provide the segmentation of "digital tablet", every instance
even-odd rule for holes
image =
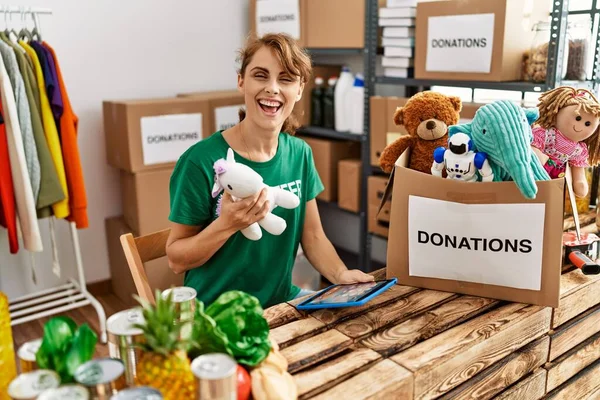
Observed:
[[[373,298],[377,296],[392,286],[396,284],[397,278],[393,279],[353,284],[336,284],[324,289],[296,306],[297,309],[306,310],[328,308],[336,308],[358,306],[363,305]]]

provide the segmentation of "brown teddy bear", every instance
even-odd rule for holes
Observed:
[[[447,146],[447,138],[448,126],[457,124],[459,120],[459,113],[462,108],[461,98],[430,91],[425,91],[418,93],[410,98],[403,107],[397,107],[394,116],[395,125],[404,125],[409,135],[401,137],[386,147],[380,157],[380,166],[387,174],[392,171],[398,158],[406,149],[410,147],[410,158],[408,168],[430,174],[433,161],[433,154],[436,147]]]

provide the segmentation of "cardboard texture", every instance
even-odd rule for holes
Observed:
[[[354,212],[360,212],[361,188],[361,178],[362,164],[359,159],[347,159],[339,161],[338,166],[338,206],[343,209]]]
[[[295,104],[293,113],[296,117],[299,123],[304,126],[310,125],[311,117],[311,93],[315,85],[315,78],[319,76],[323,78],[325,87],[326,87],[328,79],[333,76],[339,77],[341,70],[341,65],[315,65],[313,68],[312,75],[306,84],[303,93],[302,98]]]
[[[449,0],[444,1],[422,2],[417,4],[415,39],[415,78],[422,79],[468,80],[487,81],[512,81],[521,79],[522,54],[530,48],[534,33],[530,28],[535,22],[546,19],[548,15],[548,2],[544,0],[533,0],[532,11],[527,11],[528,3],[521,0]],[[439,16],[483,14],[494,13],[494,25],[492,49],[491,69],[489,73],[465,72],[448,72],[426,71],[426,65],[429,17]]]
[[[115,295],[128,307],[138,306],[132,295],[137,293],[134,282],[121,245],[120,236],[127,233],[132,233],[137,238],[138,234],[128,226],[122,216],[118,216],[105,219],[105,227],[109,258],[112,290]],[[166,256],[158,259],[145,263],[147,274],[151,288],[159,288],[163,290],[172,286],[179,286],[183,285],[184,274],[176,275],[170,270]]]
[[[135,174],[131,174],[125,171],[121,171],[121,184],[122,206],[125,221],[134,231],[141,235],[145,235],[157,231],[168,228],[170,225],[168,218],[170,211],[169,181],[174,168],[167,168],[160,170],[143,172]]]
[[[356,142],[320,139],[299,135],[297,136],[306,141],[312,150],[316,168],[325,188],[318,196],[318,199],[326,201],[333,202],[338,200],[338,163],[340,160],[353,158],[355,159],[360,157],[360,144]]]
[[[203,92],[182,93],[177,95],[178,97],[202,99],[208,100],[209,106],[209,112],[207,117],[209,120],[209,129],[208,134],[211,134],[219,130],[224,130],[232,126],[232,122],[239,123],[239,117],[223,126],[217,126],[216,113],[219,109],[226,107],[231,107],[244,108],[244,95],[237,90],[229,90],[227,91]]]
[[[307,11],[306,11],[308,0],[298,0],[299,4],[300,22],[300,38],[296,40],[301,47],[306,47],[306,29],[308,25],[307,18]],[[250,35],[255,36],[256,34],[256,2],[261,0],[250,0],[248,14],[249,12],[249,31]]]
[[[209,113],[209,102],[203,98],[164,98],[160,99],[130,100],[124,101],[104,101],[103,106],[105,139],[108,165],[133,173],[143,171],[160,169],[174,166],[176,162],[168,162],[146,165],[144,163],[141,122],[141,118],[146,117],[179,114],[202,114],[202,126],[197,129],[204,137],[211,131]]]
[[[385,176],[370,176],[368,179],[367,200],[368,198],[368,231],[383,237],[388,237],[389,233],[389,227],[391,207],[391,196],[382,204],[386,189],[388,180]],[[381,204],[381,211],[378,210]]]
[[[554,307],[558,307],[560,287],[564,193],[565,188],[564,179],[537,182],[538,188],[537,199],[527,200],[522,196],[514,182],[469,183],[439,178],[406,168],[409,152],[405,151],[399,159],[389,181],[384,200],[391,194],[393,198],[391,205],[391,215],[387,259],[387,277],[398,277],[400,284],[405,285],[531,304]],[[409,246],[408,205],[410,195],[466,204],[500,204],[545,203],[541,284],[541,290],[528,290],[509,287],[452,280],[409,276],[408,253]],[[494,227],[490,226],[490,236],[494,235]],[[483,264],[487,255],[482,255]]]
[[[306,11],[307,18],[305,22],[306,46],[310,48],[364,48],[365,10],[365,0],[307,0]]]

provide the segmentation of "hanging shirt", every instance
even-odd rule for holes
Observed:
[[[19,43],[25,50],[32,59],[40,95],[42,119],[44,130],[54,165],[58,174],[59,180],[66,199],[52,205],[53,211],[56,218],[66,218],[70,213],[68,201],[68,191],[64,164],[61,147],[56,127],[47,96],[45,87],[45,83],[41,67],[35,51],[25,42],[19,40]]]
[[[34,41],[30,42],[30,44],[38,56],[41,65],[48,97],[59,135],[59,139],[61,137],[60,118],[63,112],[63,103],[60,89],[58,84],[58,80],[55,69],[55,64],[51,54],[41,43]]]
[[[69,192],[69,199],[70,215],[67,219],[75,223],[78,229],[88,228],[87,204],[86,193],[77,140],[77,135],[78,117],[74,112],[71,105],[57,57],[53,49],[44,41],[43,46],[47,49],[50,54],[49,60],[53,60],[63,105],[63,111],[60,121],[62,140],[62,147]]]
[[[61,186],[48,146],[44,132],[40,110],[40,103],[38,86],[33,72],[27,60],[25,50],[8,40],[4,33],[0,31],[0,39],[13,49],[24,82],[27,97],[30,108],[31,120],[39,159],[41,174],[40,189],[36,205],[38,218],[46,218],[52,215],[51,205],[65,199],[66,198]]]
[[[0,40],[0,53],[2,57],[13,88],[16,102],[18,115],[22,136],[28,172],[33,193],[36,203],[39,194],[41,177],[40,166],[36,145],[33,133],[29,104],[25,91],[24,83],[13,50],[7,45]]]
[[[3,61],[0,56],[0,89],[6,129],[9,155],[15,195],[17,213],[22,234],[25,248],[30,251],[39,252],[43,251],[43,247],[36,214],[35,203],[26,164],[25,154],[18,117],[17,108],[10,80]]]
[[[14,193],[13,183],[9,158],[8,146],[5,125],[0,101],[0,224],[7,229],[8,233],[9,249],[11,254],[16,254],[19,248],[16,223],[16,215]]]

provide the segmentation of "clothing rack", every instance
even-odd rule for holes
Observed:
[[[76,262],[77,276],[69,278],[66,284],[61,285],[9,300],[9,309],[11,316],[11,326],[17,325],[70,310],[91,305],[95,308],[99,318],[100,334],[100,341],[105,344],[107,340],[106,327],[106,315],[102,305],[87,289],[77,229],[74,222],[69,222],[71,238]],[[31,15],[38,30],[40,30],[38,18],[38,14],[52,14],[52,10],[47,8],[15,6],[0,6],[0,14],[12,14]]]

